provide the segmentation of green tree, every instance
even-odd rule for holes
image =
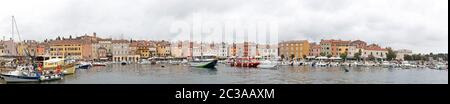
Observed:
[[[340,56],[345,62],[346,60],[348,55],[346,54],[348,53],[342,53],[344,54],[340,54]]]
[[[326,56],[326,53],[325,52],[321,52],[320,55],[321,56]]]
[[[410,55],[404,55],[404,60],[407,61],[411,61],[412,60],[412,56]]]
[[[392,61],[390,60],[394,60],[397,56],[397,53],[392,50],[392,48],[387,48],[388,52],[386,55],[387,60]]]
[[[375,60],[375,58],[373,54],[371,54],[368,56],[368,60],[373,61]]]
[[[354,58],[359,62],[361,58],[362,52],[362,50],[360,48],[358,52],[354,54]]]
[[[333,56],[330,54],[328,54],[327,57],[330,58]]]

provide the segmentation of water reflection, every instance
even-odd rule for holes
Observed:
[[[41,84],[392,84],[436,84],[434,83],[448,84],[448,70],[417,69],[401,69],[369,67],[335,67],[329,68],[319,67],[315,68],[309,67],[296,67],[284,66],[274,69],[241,68],[231,67],[220,65],[215,69],[209,69],[195,68],[179,65],[141,65],[137,64],[125,65],[116,64],[103,67],[94,67],[90,69],[78,69],[74,75],[67,75],[62,81],[46,82]]]

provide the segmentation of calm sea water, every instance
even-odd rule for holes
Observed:
[[[134,64],[122,66],[122,65],[115,64],[104,67],[94,67],[90,69],[78,69],[76,73],[77,74],[65,76],[64,80],[49,82],[45,82],[40,84],[448,84],[448,70],[417,69],[395,69],[360,67],[346,68],[342,67],[326,68],[298,67],[293,67],[287,66],[276,69],[237,68],[220,65],[215,70],[207,69],[201,69],[178,65],[165,65],[165,67],[161,67],[161,65],[144,65]],[[344,68],[349,70],[349,72],[345,72]]]

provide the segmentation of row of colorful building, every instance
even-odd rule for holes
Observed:
[[[193,56],[212,55],[222,58],[239,57],[279,57],[285,59],[303,59],[323,56],[332,57],[341,57],[344,53],[347,58],[355,58],[355,53],[361,53],[360,58],[367,58],[369,57],[385,59],[387,56],[388,50],[376,44],[367,44],[366,42],[359,40],[352,41],[348,40],[322,40],[318,43],[310,42],[306,40],[282,41],[277,44],[258,44],[253,42],[231,43],[220,42],[214,43],[208,43],[184,41],[173,41],[131,40],[120,39],[116,40],[109,38],[99,38],[95,32],[91,35],[85,35],[73,38],[71,36],[67,38],[62,37],[58,37],[55,39],[45,40],[42,42],[38,42],[34,40],[28,40],[20,42],[15,42],[12,40],[2,40],[0,43],[0,56],[21,56],[30,55],[35,56],[39,55],[44,56],[56,57],[86,60],[131,61],[137,61],[144,59],[161,57],[168,58],[188,58]],[[396,50],[398,60],[403,60],[403,56],[412,54],[411,50],[402,49],[400,50]]]

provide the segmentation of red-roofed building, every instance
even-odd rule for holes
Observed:
[[[384,48],[382,48],[378,45],[376,44],[373,44],[369,45],[365,47],[364,48],[363,52],[362,53],[362,57],[365,58],[369,58],[371,56],[375,57],[373,58],[378,58],[385,59],[388,52],[388,50]]]

